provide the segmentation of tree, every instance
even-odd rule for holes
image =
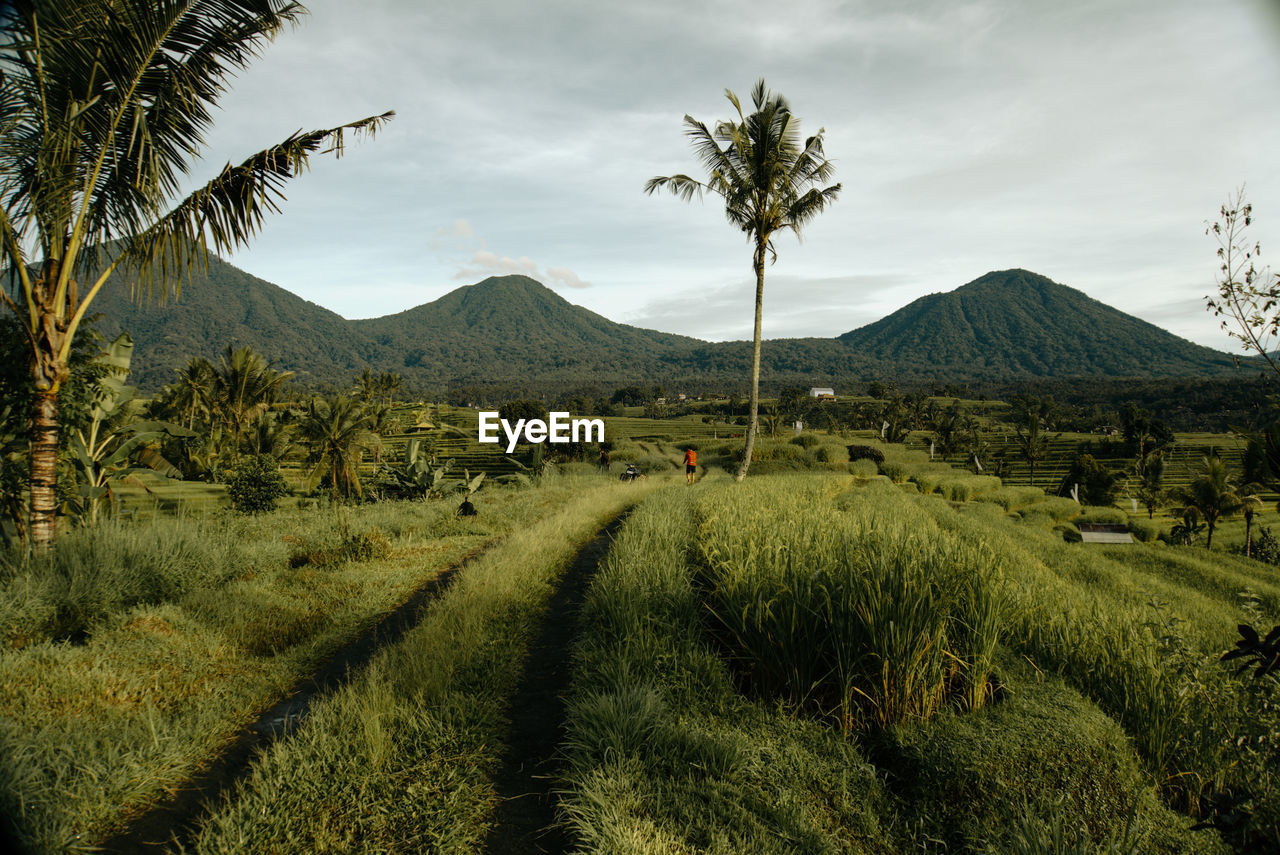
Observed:
[[[749,419],[742,461],[734,479],[744,480],[750,465],[758,425],[761,336],[765,256],[777,261],[773,235],[781,229],[791,229],[798,237],[804,227],[838,197],[842,185],[821,186],[834,175],[834,166],[823,154],[822,129],[801,144],[798,122],[784,97],[768,91],[762,78],[752,90],[753,113],[745,116],[737,96],[727,89],[725,95],[737,112],[737,120],[718,121],[713,130],[686,114],[684,123],[696,155],[709,176],[705,183],[682,174],[649,179],[644,188],[649,195],[664,188],[687,201],[708,191],[724,199],[726,218],[753,242],[752,265],[756,280]]]
[[[174,204],[179,188],[200,150],[229,76],[242,69],[287,25],[296,22],[306,10],[289,0],[13,0],[0,7],[0,164],[0,239],[10,280],[0,299],[19,318],[27,340],[29,368],[35,390],[30,429],[30,536],[36,547],[46,547],[55,537],[59,394],[68,378],[71,345],[96,296],[116,273],[132,288],[167,293],[197,264],[206,262],[209,249],[223,253],[248,244],[267,212],[278,211],[284,183],[304,170],[312,153],[342,153],[345,135],[372,135],[392,116],[391,112],[328,129],[296,134],[234,166],[227,165],[212,181]]]
[[[1134,473],[1137,478],[1136,497],[1148,511],[1149,519],[1153,519],[1154,509],[1160,505],[1165,495],[1162,482],[1165,468],[1163,452],[1157,451],[1140,458],[1136,461]]]
[[[1047,407],[1043,401],[1032,398],[1023,398],[1016,403],[1014,427],[1016,444],[1018,452],[1029,465],[1029,484],[1034,485],[1036,463],[1047,455],[1052,437],[1045,429],[1045,411],[1053,406],[1050,398]]]
[[[1211,549],[1213,535],[1217,525],[1222,518],[1240,512],[1245,506],[1234,476],[1223,461],[1215,453],[1202,457],[1202,470],[1187,487],[1179,489],[1175,494],[1188,510],[1194,509],[1207,527],[1207,548]]]
[[[227,345],[216,367],[212,368],[210,389],[213,415],[231,432],[231,459],[237,459],[241,451],[241,442],[244,430],[263,417],[277,398],[284,383],[294,376],[294,372],[273,370],[272,364],[247,346],[235,349]]]
[[[326,399],[314,398],[309,402],[307,410],[299,424],[299,434],[309,450],[308,460],[313,466],[309,478],[311,485],[327,478],[333,499],[345,499],[363,494],[357,470],[363,453],[370,447],[371,439],[366,412],[359,401],[344,395],[335,395]]]
[[[1263,358],[1272,371],[1280,374],[1276,353],[1280,340],[1280,275],[1273,275],[1268,268],[1258,269],[1257,259],[1261,251],[1258,241],[1250,243],[1246,231],[1252,224],[1252,205],[1246,201],[1244,189],[1240,188],[1233,197],[1221,206],[1218,220],[1207,226],[1206,233],[1213,236],[1218,246],[1216,253],[1219,259],[1218,296],[1206,298],[1207,307],[1217,317],[1225,317],[1221,325],[1228,335],[1241,343],[1242,349]]]
[[[1079,484],[1079,500],[1084,504],[1099,506],[1109,506],[1113,504],[1117,488],[1117,475],[1088,453],[1078,455],[1073,462],[1065,478],[1060,492],[1066,492],[1071,484]]]

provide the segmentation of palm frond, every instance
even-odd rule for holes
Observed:
[[[214,252],[223,253],[246,245],[251,237],[259,231],[265,214],[278,212],[285,182],[307,170],[310,155],[331,153],[341,157],[348,134],[373,137],[394,115],[393,111],[329,129],[295,133],[281,143],[257,153],[236,166],[227,165],[212,181],[195,191],[155,223],[127,240],[121,258],[121,267],[132,286],[153,289],[159,283],[167,283],[176,288],[181,276],[195,264],[204,264],[211,244]]]

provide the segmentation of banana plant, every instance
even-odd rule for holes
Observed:
[[[151,446],[163,437],[193,437],[194,432],[178,425],[161,421],[129,421],[129,405],[137,393],[137,388],[125,384],[130,369],[133,341],[127,332],[117,337],[99,358],[107,369],[100,381],[86,430],[77,430],[71,435],[68,448],[71,463],[76,476],[76,492],[64,504],[63,511],[82,525],[97,523],[105,507],[116,505],[113,483],[142,472],[158,473],[167,478],[181,478],[181,473]]]
[[[421,498],[443,495],[448,485],[446,476],[453,463],[452,459],[438,465],[434,461],[434,448],[432,443],[426,443],[417,438],[411,438],[407,441],[404,459],[399,465],[386,467],[382,471],[381,486],[384,492],[398,498]]]

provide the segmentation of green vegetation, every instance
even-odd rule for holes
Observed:
[[[809,475],[752,479],[750,499],[712,486],[695,493],[661,494],[638,509],[620,536],[588,598],[569,725],[564,815],[586,852],[747,852],[820,851],[847,852],[966,851],[1069,851],[1037,848],[1027,842],[1054,836],[1084,852],[1109,839],[1141,852],[1222,852],[1213,832],[1196,832],[1157,798],[1158,784],[1169,785],[1102,706],[1054,675],[1056,646],[1032,655],[1024,640],[1028,625],[1070,603],[1058,597],[1039,598],[1034,617],[1024,611],[1043,564],[1024,569],[1025,553],[1005,551],[1027,530],[987,502],[953,508],[935,497],[913,498],[878,481],[850,491],[847,478]],[[987,560],[968,565],[994,585],[990,627],[998,627],[999,644],[970,646],[961,621],[926,624],[926,633],[951,634],[968,656],[948,667],[992,672],[995,683],[960,679],[958,686],[999,686],[980,709],[960,701],[885,727],[872,716],[858,716],[853,739],[841,736],[839,706],[778,697],[742,672],[795,670],[797,682],[831,676],[812,672],[812,652],[826,642],[809,624],[837,611],[802,607],[823,602],[822,586],[803,579],[827,566],[812,557],[845,549],[836,533],[849,524],[862,524],[874,543],[908,530],[917,550],[987,549]],[[719,594],[704,581],[708,551],[746,577],[773,572],[779,584],[758,594],[748,613],[767,615],[775,631],[752,634],[757,649],[745,655],[717,631]],[[963,604],[965,593],[924,586],[862,588],[864,609],[915,609],[927,621]],[[931,673],[935,663],[928,647],[917,657],[896,657],[881,686],[891,694]],[[1157,641],[1150,635],[1119,636],[1104,656],[1146,662]],[[735,525],[703,525],[731,507],[742,513],[783,502],[784,526],[762,514]],[[875,642],[864,635],[847,660],[875,663]],[[1116,608],[1110,591],[1092,596],[1099,607]],[[860,683],[867,710],[882,695]],[[860,579],[888,578],[867,563]],[[716,551],[727,538],[740,544],[737,552]],[[791,499],[811,517],[797,520]]]
[[[568,561],[599,527],[652,488],[622,489],[595,480],[571,482],[578,491],[558,512],[520,530],[464,569],[445,595],[427,609],[420,624],[393,647],[383,651],[358,680],[323,701],[293,738],[274,747],[256,766],[252,775],[206,824],[194,850],[203,853],[237,851],[247,847],[279,853],[306,853],[355,846],[363,850],[472,853],[481,850],[493,797],[490,777],[501,755],[508,707],[528,644],[544,616],[547,601]]]
[[[537,490],[487,488],[473,499],[481,516],[459,521],[454,500],[378,504],[322,510],[286,509],[261,515],[157,520],[148,524],[112,520],[62,537],[48,554],[25,564],[6,564],[0,579],[0,707],[6,711],[0,726],[0,811],[23,842],[42,853],[89,846],[120,826],[123,820],[183,780],[260,712],[275,703],[314,665],[449,564],[498,537],[528,529],[586,493],[580,479],[552,478]],[[614,493],[596,501],[600,513],[630,492],[610,480]]]
[[[823,129],[802,142],[797,120],[784,96],[768,91],[762,78],[752,89],[753,112],[746,116],[736,95],[726,89],[726,96],[737,112],[737,119],[717,122],[713,130],[690,116],[685,117],[686,131],[699,161],[709,174],[705,183],[681,174],[649,179],[644,190],[649,194],[665,189],[686,201],[707,191],[723,199],[728,222],[746,234],[753,245],[752,267],[756,280],[748,416],[744,455],[735,478],[740,481],[747,475],[758,430],[764,275],[766,257],[776,261],[775,233],[788,228],[799,236],[803,228],[839,196],[841,184],[822,186],[832,178],[836,170],[823,151]]]
[[[991,272],[951,292],[924,296],[882,320],[840,336],[840,341],[880,361],[935,365],[939,377],[967,365],[967,376],[1129,377],[1225,373],[1234,366],[1227,354],[1194,344],[1030,271],[1016,269]]]
[[[98,1],[49,3],[20,0],[0,10],[6,42],[0,55],[0,103],[5,104],[0,140],[0,243],[13,289],[0,289],[0,300],[20,319],[34,392],[30,417],[30,541],[41,549],[53,542],[56,532],[59,393],[69,377],[75,335],[114,270],[132,289],[173,288],[210,248],[223,253],[246,245],[262,224],[263,212],[276,210],[285,181],[305,170],[310,156],[322,150],[341,154],[344,135],[371,135],[393,115],[389,113],[325,130],[300,132],[230,168],[181,200],[175,197],[192,160],[197,157],[228,77],[245,68],[272,38],[306,11],[296,5],[209,2],[190,7]]]

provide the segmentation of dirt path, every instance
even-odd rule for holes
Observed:
[[[555,823],[555,798],[552,790],[558,747],[564,735],[565,699],[571,676],[570,645],[577,634],[578,614],[586,591],[615,534],[630,511],[626,511],[608,524],[581,550],[567,570],[549,604],[542,627],[525,660],[523,674],[512,701],[507,749],[494,782],[500,800],[494,814],[494,825],[484,842],[486,855],[520,855],[524,853],[562,853],[568,851],[570,840]]]
[[[497,540],[468,554],[416,589],[405,602],[382,617],[377,623],[343,647],[296,685],[289,695],[257,718],[200,775],[186,782],[170,796],[130,822],[126,829],[100,846],[104,853],[139,853],[170,851],[174,841],[189,843],[210,806],[250,773],[253,760],[276,740],[293,734],[301,723],[314,700],[349,682],[351,675],[363,668],[380,648],[393,643],[419,622],[421,609],[449,586],[457,572],[501,541]]]

